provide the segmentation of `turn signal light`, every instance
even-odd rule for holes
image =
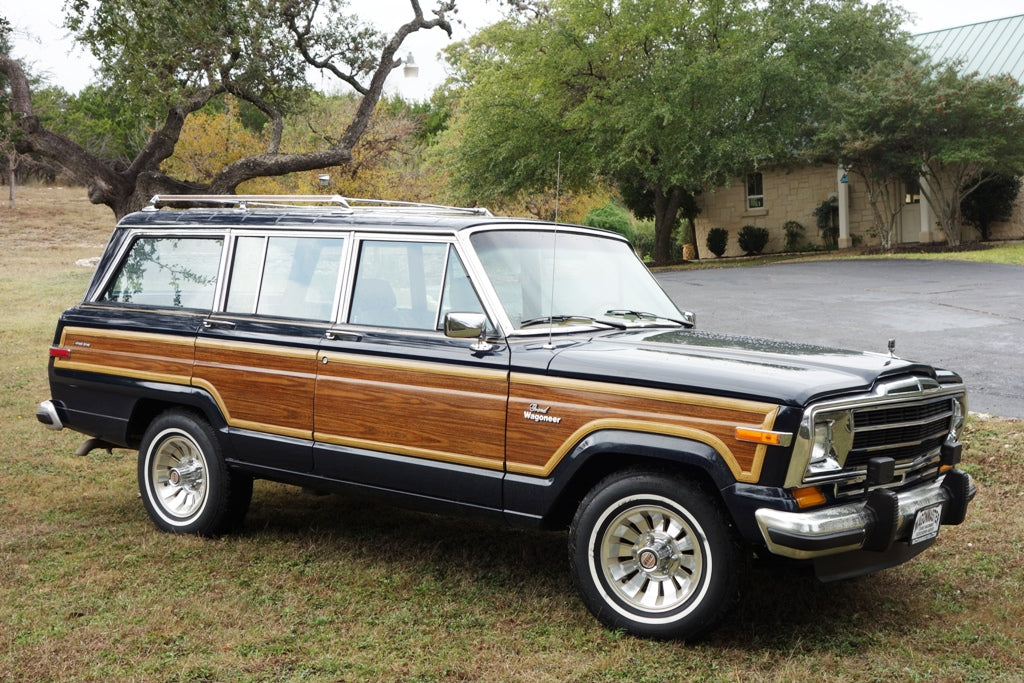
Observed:
[[[797,503],[798,507],[805,508],[823,504],[826,502],[825,496],[818,487],[811,486],[794,489],[792,493]]]
[[[735,437],[737,440],[775,446],[787,446],[791,444],[792,436],[789,432],[779,432],[763,429],[737,427],[735,431]]]

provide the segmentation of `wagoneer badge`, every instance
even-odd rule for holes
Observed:
[[[549,406],[541,407],[536,403],[531,403],[528,410],[524,411],[524,418],[537,422],[560,423],[562,418],[548,415]]]

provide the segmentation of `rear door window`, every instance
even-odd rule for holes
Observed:
[[[245,314],[322,321],[328,321],[333,318],[344,245],[343,238],[307,237],[242,236],[236,239],[230,284],[225,309],[229,313]]]

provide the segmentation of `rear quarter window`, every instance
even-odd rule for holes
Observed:
[[[108,303],[164,308],[211,310],[215,295],[223,242],[221,237],[140,237],[135,239],[126,256],[119,265],[99,300]]]

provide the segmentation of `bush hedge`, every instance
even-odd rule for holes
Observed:
[[[724,228],[716,227],[709,230],[707,237],[706,244],[710,252],[719,258],[725,253],[728,241],[728,231]]]
[[[768,242],[770,236],[769,231],[765,228],[749,225],[745,225],[741,230],[738,239],[738,243],[742,251],[747,255],[752,255],[761,254]]]

